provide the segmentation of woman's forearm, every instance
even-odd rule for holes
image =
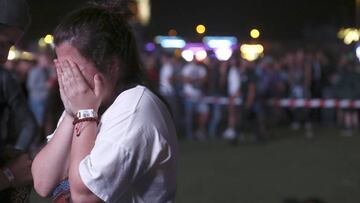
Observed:
[[[79,124],[82,126],[80,127],[81,131],[78,136],[73,137],[70,159],[69,176],[70,188],[72,199],[74,203],[84,202],[88,203],[97,202],[101,202],[101,200],[89,190],[81,179],[79,169],[80,162],[88,155],[89,155],[94,146],[96,138],[97,126],[95,122],[84,122]]]
[[[49,194],[60,181],[67,177],[72,138],[73,132],[73,119],[69,114],[65,114],[64,118],[57,129],[53,137],[49,143],[37,154],[33,162],[32,169],[32,173],[34,181],[34,186],[36,191],[42,196],[48,196]]]

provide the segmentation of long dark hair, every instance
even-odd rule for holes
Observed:
[[[124,13],[126,7],[119,1],[102,1],[106,4],[89,4],[85,7],[74,11],[67,15],[56,28],[54,34],[54,42],[57,47],[62,43],[67,42],[76,48],[82,56],[93,62],[98,71],[106,75],[110,76],[114,74],[114,61],[120,65],[121,69],[117,71],[118,75],[115,90],[117,94],[138,84],[144,84],[146,83],[135,39],[131,29],[125,18]]]

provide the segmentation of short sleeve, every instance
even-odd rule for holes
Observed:
[[[103,139],[97,140],[93,149],[90,154],[83,159],[80,163],[79,170],[80,176],[85,185],[96,195],[104,201],[107,202],[117,202],[121,199],[122,201],[129,196],[129,190],[136,180],[157,164],[169,160],[171,154],[168,147],[161,141],[160,135],[156,132],[154,128],[142,126],[142,127],[128,131],[128,135],[131,135],[129,140],[122,140],[121,143]]]
[[[90,154],[87,156],[80,162],[79,171],[81,178],[84,183],[93,193],[106,202],[114,202],[122,197],[123,194],[128,190],[128,186],[132,183],[134,176],[134,164],[132,161],[132,155],[125,149],[119,146],[113,144],[106,141],[101,141],[96,143],[96,145]]]

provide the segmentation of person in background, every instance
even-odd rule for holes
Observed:
[[[311,94],[310,90],[311,86],[312,71],[311,62],[309,55],[304,52],[305,51],[301,50],[296,51],[291,62],[289,72],[289,77],[290,97],[294,99],[306,99],[310,98]],[[309,109],[303,108],[293,108],[293,122],[291,125],[291,129],[295,130],[299,130],[302,123],[305,130],[305,137],[311,139],[314,135],[312,129],[312,125],[309,116]]]
[[[229,65],[229,69],[227,77],[227,86],[229,103],[228,106],[228,122],[227,127],[223,134],[223,137],[230,140],[235,138],[237,135],[236,129],[236,125],[238,122],[238,118],[241,116],[235,103],[235,100],[241,96],[241,73],[239,61],[236,57],[235,54],[230,60]],[[240,139],[242,139],[243,135],[239,135]]]
[[[241,85],[241,94],[243,103],[241,113],[242,116],[240,120],[241,128],[242,131],[245,131],[247,129],[245,127],[249,125],[251,127],[254,134],[253,139],[254,142],[260,142],[264,141],[264,137],[265,133],[264,130],[264,126],[262,126],[261,118],[259,113],[258,106],[257,89],[258,79],[256,73],[256,65],[254,61],[241,60],[241,65],[242,70]],[[236,144],[239,140],[239,136],[232,139],[231,144]],[[241,139],[245,138],[240,137]]]
[[[37,57],[38,61],[36,66],[32,68],[29,74],[27,81],[27,87],[29,94],[29,101],[30,107],[36,119],[38,124],[43,131],[44,124],[45,120],[45,111],[47,108],[51,87],[53,86],[52,71],[53,70],[52,63],[52,58],[50,54],[45,52],[40,52]]]
[[[26,99],[29,99],[29,93],[27,87],[27,82],[29,74],[32,69],[36,63],[34,58],[26,58],[20,57],[20,58],[15,60],[14,68],[12,71],[12,73],[21,87],[23,92],[24,92]]]
[[[20,86],[9,71],[1,66],[7,61],[8,52],[11,46],[18,42],[21,37],[28,26],[30,21],[28,5],[25,0],[0,0],[0,74],[0,202],[10,202],[14,198],[21,202],[27,201],[29,190],[25,187],[32,183],[32,178],[30,170],[31,162],[30,156],[26,153],[33,139],[37,133],[37,129],[36,122],[31,112],[28,107],[26,100]]]
[[[218,98],[227,96],[227,82],[228,66],[228,62],[224,61],[216,62],[213,59],[209,65],[208,95],[214,97],[214,102],[211,106],[211,115],[209,123],[208,131],[210,138],[215,138],[218,136],[220,123],[221,123],[223,111],[225,105],[219,102]]]
[[[360,91],[359,74],[356,70],[356,62],[354,56],[342,55],[339,66],[340,72],[337,84],[337,97],[340,99],[344,99],[355,100],[360,98]],[[357,109],[349,108],[339,109],[340,113],[339,118],[343,129],[342,136],[352,136],[354,132],[353,131],[359,127],[358,114]]]
[[[159,79],[160,84],[159,85],[159,90],[160,94],[164,97],[168,104],[171,110],[172,114],[175,119],[176,128],[179,129],[178,119],[179,117],[177,101],[175,86],[175,67],[173,55],[169,53],[163,53],[161,56],[161,65]]]
[[[198,113],[198,118],[196,124],[197,127],[195,135],[198,140],[204,140],[206,135],[205,134],[205,127],[207,122],[209,111],[207,104],[202,102],[201,99],[204,95],[204,86],[206,82],[207,78],[207,71],[205,66],[199,61],[195,61],[189,62],[183,67],[182,74],[184,83],[183,88],[184,95],[185,99],[184,100],[185,118],[186,138],[189,140],[193,140],[193,124],[194,111]]]
[[[145,73],[148,79],[150,84],[154,89],[158,89],[159,85],[159,77],[158,64],[157,59],[155,55],[150,53],[144,56],[145,60],[144,58]]]

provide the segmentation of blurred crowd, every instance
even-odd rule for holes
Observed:
[[[272,98],[283,98],[306,99],[314,98],[331,99],[329,98],[355,100],[360,98],[360,68],[358,60],[353,53],[331,55],[320,51],[306,51],[302,49],[287,51],[280,55],[274,56],[267,55],[254,61],[248,61],[241,58],[240,54],[235,52],[228,61],[220,61],[211,55],[200,61],[195,59],[190,62],[184,60],[174,52],[143,53],[143,63],[149,82],[159,93],[167,103],[172,112],[179,136],[189,140],[203,140],[215,138],[224,138],[235,142],[249,140],[256,142],[268,141],[272,136],[269,129],[284,125],[294,130],[302,130],[308,139],[314,136],[313,126],[332,126],[336,125],[343,130],[341,135],[350,136],[358,129],[358,109],[345,108],[341,109],[326,109],[284,108],[269,106],[267,101]],[[58,90],[56,74],[53,63],[54,55],[49,51],[37,52],[35,59],[20,59],[8,61],[4,67],[11,71],[20,84],[27,97],[28,103],[41,129],[40,143],[44,141],[44,136],[52,133],[62,112],[63,108]],[[227,98],[225,103],[217,102],[216,98]],[[215,99],[205,101],[203,97],[212,97]],[[241,106],[237,101],[242,100]]]
[[[154,86],[158,88],[160,93],[167,101],[172,110],[178,129],[185,138],[191,140],[195,139],[200,140],[219,137],[236,141],[243,141],[247,139],[256,142],[266,141],[271,138],[269,128],[285,125],[294,130],[302,130],[307,138],[314,137],[313,125],[331,126],[335,124],[343,130],[341,135],[352,136],[358,127],[358,110],[349,108],[334,109],[281,108],[268,105],[268,100],[274,98],[309,99],[313,98],[330,99],[346,99],[355,100],[360,98],[360,68],[357,57],[351,52],[343,54],[339,53],[329,54],[322,51],[306,51],[302,49],[290,50],[276,56],[268,55],[253,61],[248,61],[242,58],[239,53],[234,53],[228,61],[220,61],[210,54],[207,58],[201,61],[194,60],[190,62],[186,62],[172,53],[150,54],[145,57],[145,66],[150,80]],[[218,97],[227,98],[227,104],[217,101]],[[216,98],[211,100],[204,100],[204,96]],[[242,99],[242,104],[238,105],[238,99]],[[245,136],[246,132],[251,136]]]
[[[21,58],[13,60],[8,60],[3,67],[9,70],[20,85],[28,102],[28,105],[35,118],[40,130],[40,135],[34,142],[34,146],[36,150],[38,145],[44,143],[45,136],[51,134],[54,129],[56,128],[57,122],[63,110],[63,106],[60,97],[56,73],[53,62],[54,54],[52,50],[48,50],[44,51],[40,51],[34,55],[34,57]]]

